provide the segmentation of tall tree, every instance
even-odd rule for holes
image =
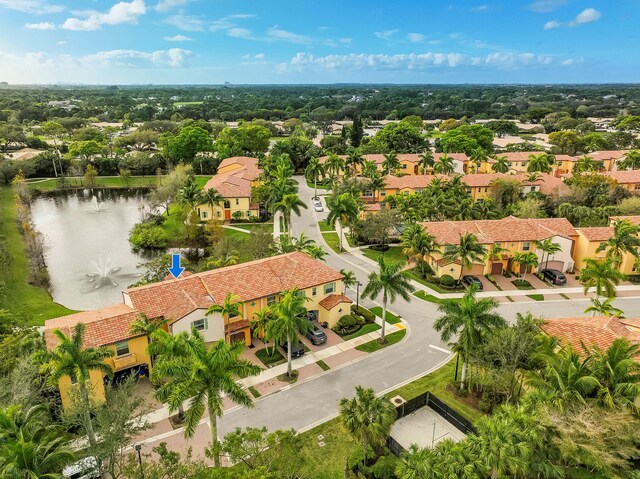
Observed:
[[[619,271],[612,259],[606,259],[602,261],[598,261],[592,258],[587,258],[583,269],[580,273],[580,282],[583,284],[585,296],[592,287],[595,292],[595,298],[598,299],[602,296],[611,298],[616,296],[616,287],[626,276]]]
[[[422,174],[425,175],[428,171],[432,171],[435,163],[433,153],[431,149],[427,149],[419,156],[418,166]]]
[[[359,212],[359,208],[357,200],[351,193],[346,192],[335,196],[330,197],[327,203],[329,210],[326,222],[331,225],[334,225],[337,220],[339,229],[339,252],[342,252],[342,232],[344,224],[348,224],[357,218]]]
[[[435,321],[434,327],[441,335],[442,341],[449,342],[454,336],[458,339],[452,343],[454,351],[461,356],[463,363],[460,388],[464,388],[466,383],[468,363],[471,351],[482,343],[484,335],[489,333],[492,329],[504,327],[506,323],[502,317],[494,311],[498,308],[498,301],[493,298],[476,299],[477,286],[471,286],[465,293],[461,301],[442,303],[437,310],[444,314]]]
[[[510,164],[506,156],[495,156],[492,158],[496,161],[492,164],[491,168],[495,173],[499,173],[506,174],[510,168]]]
[[[382,168],[383,174],[387,175],[394,174],[400,169],[400,162],[397,153],[393,151],[389,153],[384,155],[384,159],[382,163]]]
[[[525,266],[523,277],[523,281],[526,280],[526,276],[529,270],[538,266],[538,258],[536,254],[531,251],[526,252],[516,252],[513,257],[513,261],[517,263],[521,266]]]
[[[364,133],[363,123],[361,118],[358,114],[354,114],[353,121],[349,137],[350,142],[352,147],[357,148],[360,146]]]
[[[448,251],[445,251],[444,258],[448,261],[454,262],[459,261],[461,265],[461,269],[458,281],[459,283],[461,279],[464,271],[472,268],[474,262],[480,262],[486,254],[486,248],[478,242],[477,237],[471,233],[466,233],[461,235],[457,244],[453,245],[449,245]]]
[[[443,153],[440,157],[435,163],[433,167],[433,172],[438,174],[449,175],[455,171],[455,167],[453,159],[446,154],[448,153]]]
[[[606,298],[602,301],[596,298],[591,298],[591,305],[585,309],[585,313],[592,313],[592,316],[600,315],[603,316],[615,316],[619,318],[623,318],[624,314],[622,310],[618,308],[613,305],[613,298]]]
[[[388,303],[394,304],[398,296],[408,302],[411,300],[411,294],[415,289],[407,277],[402,272],[405,265],[403,262],[386,262],[382,254],[378,260],[378,271],[371,272],[368,277],[368,282],[361,297],[374,299],[382,292],[382,324],[381,335],[379,342],[383,344],[386,342],[385,332],[386,328],[386,320]]]
[[[419,267],[423,278],[426,278],[426,257],[438,249],[435,243],[435,238],[427,233],[420,227],[420,230],[414,234],[403,236],[403,254],[410,258],[412,257],[416,259],[416,263]]]
[[[272,205],[272,213],[278,212],[282,213],[287,234],[289,239],[291,235],[291,214],[294,213],[299,217],[301,213],[301,208],[307,209],[307,205],[294,193],[284,194],[281,200]]]
[[[553,155],[548,154],[544,153],[538,154],[530,154],[528,158],[527,167],[527,172],[532,173],[536,172],[543,173],[550,173],[552,170],[552,164],[554,163],[554,159]]]
[[[312,158],[309,162],[305,171],[305,176],[310,179],[314,182],[314,198],[317,198],[317,183],[325,174],[325,168],[318,158]]]
[[[596,252],[606,251],[607,257],[611,259],[617,267],[622,263],[622,257],[624,253],[628,253],[637,258],[639,254],[640,242],[640,226],[635,225],[627,220],[617,221],[614,227],[613,235],[606,241],[600,244]]]
[[[541,241],[534,241],[535,246],[543,252],[543,257],[544,269],[547,269],[549,258],[552,255],[561,251],[562,247],[558,242],[554,242],[552,238],[548,238]],[[546,254],[546,260],[544,259]]]

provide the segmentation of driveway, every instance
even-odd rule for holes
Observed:
[[[483,286],[483,291],[498,291],[498,288],[490,281],[484,276],[479,274],[478,278],[481,282]]]
[[[508,278],[503,275],[494,275],[493,278],[503,291],[510,291],[517,290],[517,287],[511,282],[516,279],[515,276]]]

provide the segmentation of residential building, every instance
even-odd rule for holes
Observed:
[[[413,153],[397,154],[400,165],[398,174],[409,175],[422,175],[423,171],[419,166],[420,158],[421,154]],[[462,153],[450,153],[446,155],[454,161],[454,172],[461,174],[467,172],[468,157]],[[365,161],[369,161],[374,163],[379,171],[382,171],[382,164],[385,159],[385,154],[366,154],[362,156]],[[434,161],[437,162],[444,153],[434,153]],[[328,156],[318,158],[323,163],[327,160]],[[361,167],[357,166],[356,172],[361,174]],[[339,155],[343,160],[347,158],[347,155]]]
[[[203,191],[214,188],[225,200],[213,206],[206,204],[199,205],[197,210],[201,220],[206,221],[212,219],[224,220],[237,219],[243,219],[260,216],[260,205],[252,199],[252,188],[258,185],[261,172],[256,158],[246,157],[233,157],[225,159],[220,163],[217,173],[205,184]]]
[[[526,268],[514,261],[515,253],[535,252],[542,267],[543,254],[536,246],[535,242],[550,239],[561,246],[561,250],[548,258],[544,256],[544,266],[568,272],[573,266],[572,255],[576,231],[566,218],[523,219],[510,216],[499,220],[446,221],[421,223],[426,232],[435,237],[435,241],[439,246],[438,250],[428,257],[427,261],[438,277],[445,274],[456,278],[463,274],[483,275],[488,274],[497,275],[507,271],[523,274]],[[452,262],[446,258],[446,253],[459,243],[460,237],[468,233],[475,235],[479,242],[489,252],[495,245],[501,247],[501,253],[496,257],[486,256],[470,268],[463,271],[460,261]]]
[[[616,339],[623,338],[632,343],[640,344],[640,319],[634,318],[618,318],[614,316],[584,316],[580,317],[546,319],[540,328],[548,335],[555,337],[559,340],[561,345],[569,345],[576,351],[580,353],[584,351],[583,346],[588,349],[596,346],[602,350],[607,350]]]
[[[536,155],[543,154],[543,151],[533,151],[531,152],[510,152],[498,153],[497,156],[506,157],[509,164],[509,173],[526,173],[530,158],[531,155]],[[569,155],[555,155],[555,162],[552,166],[554,176],[558,176],[571,173],[577,158]],[[486,172],[493,171],[490,166],[496,161],[493,159],[489,159],[485,168]]]
[[[616,170],[612,171],[605,171],[599,174],[603,175],[616,181],[619,185],[628,190],[635,193],[640,192],[640,170]]]
[[[596,151],[588,153],[586,156],[590,157],[595,160],[602,162],[604,171],[610,171],[616,169],[617,163],[625,158],[629,150],[608,150],[606,151]]]
[[[74,327],[79,323],[83,323],[85,327],[83,347],[106,347],[114,351],[115,355],[105,361],[112,369],[115,375],[125,374],[137,370],[149,372],[152,366],[147,350],[148,343],[146,335],[134,335],[130,333],[131,324],[140,316],[139,311],[125,304],[118,304],[94,310],[82,312],[45,321],[44,336],[47,349],[52,350],[58,343],[58,338],[53,334],[53,330],[59,330],[68,336],[72,336]],[[99,402],[104,400],[104,378],[99,371],[90,371],[90,377],[92,398]],[[63,407],[69,407],[71,400],[71,392],[76,384],[75,379],[66,376],[59,380],[59,386]]]

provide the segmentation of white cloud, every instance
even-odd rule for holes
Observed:
[[[41,22],[37,23],[29,23],[25,24],[26,29],[39,30],[53,30],[56,28],[54,23],[49,22]]]
[[[200,18],[195,16],[178,14],[179,15],[173,15],[165,19],[165,23],[172,25],[181,30],[188,31],[200,31],[204,30],[205,22]]]
[[[425,35],[418,33],[407,33],[407,38],[410,42],[415,43],[420,43],[424,42],[426,38]]]
[[[544,29],[547,30],[559,28],[562,25],[556,20],[551,20],[553,21],[549,21],[544,24]]]
[[[82,12],[85,18],[70,17],[63,23],[62,28],[70,30],[91,31],[100,29],[102,25],[114,25],[126,23],[137,23],[138,17],[146,13],[146,6],[143,0],[133,0],[130,2],[120,2],[115,4],[105,13],[89,11],[90,12]]]
[[[312,42],[312,41],[308,36],[294,33],[286,30],[281,29],[277,27],[272,27],[267,30],[267,37],[274,40],[278,40],[285,41],[298,44],[308,44]]]
[[[43,14],[58,13],[65,10],[65,6],[50,4],[43,0],[0,0],[0,6],[8,9],[33,14]]]
[[[187,4],[191,0],[162,0],[153,8],[159,12],[165,12],[174,8]]]
[[[385,40],[388,40],[397,33],[398,33],[398,29],[390,29],[392,30],[387,30],[378,32],[374,32],[374,35],[378,38]]]
[[[258,59],[263,59],[265,58],[265,54],[263,53],[259,53],[253,56],[255,57],[253,58]]]
[[[237,27],[233,27],[227,30],[227,35],[235,38],[250,39],[252,38],[252,31],[248,29],[244,28]]]
[[[479,67],[504,69],[546,65],[552,64],[554,60],[552,56],[528,53],[493,52],[482,57],[472,56],[458,52],[442,53],[429,52],[425,53],[393,54],[355,54],[316,56],[310,53],[300,52],[293,57],[289,62],[278,66],[280,72],[285,73],[293,71],[322,70],[374,70],[397,71],[424,71],[439,68]]]
[[[173,42],[177,42],[192,41],[192,38],[186,36],[184,35],[178,34],[174,36],[166,36],[165,35],[164,40]]]
[[[473,12],[483,12],[488,10],[489,8],[490,7],[486,4],[483,4],[478,6],[470,8],[470,11]]]
[[[579,25],[596,21],[600,19],[601,13],[593,8],[587,8],[578,14],[571,24],[572,25]]]
[[[80,58],[80,62],[93,63],[109,64],[113,63],[129,65],[133,65],[140,62],[148,62],[154,65],[159,66],[182,67],[186,61],[187,57],[192,55],[192,51],[177,48],[148,52],[122,49],[106,51],[102,51],[89,55]]]
[[[55,43],[58,45],[65,45],[67,42],[64,40],[61,40]]]
[[[568,0],[537,0],[528,5],[528,8],[536,12],[542,13],[554,11],[562,6],[567,3]]]

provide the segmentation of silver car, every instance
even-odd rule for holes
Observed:
[[[65,479],[97,479],[102,477],[102,471],[101,462],[99,458],[95,456],[89,456],[67,466],[63,469],[62,474]]]

